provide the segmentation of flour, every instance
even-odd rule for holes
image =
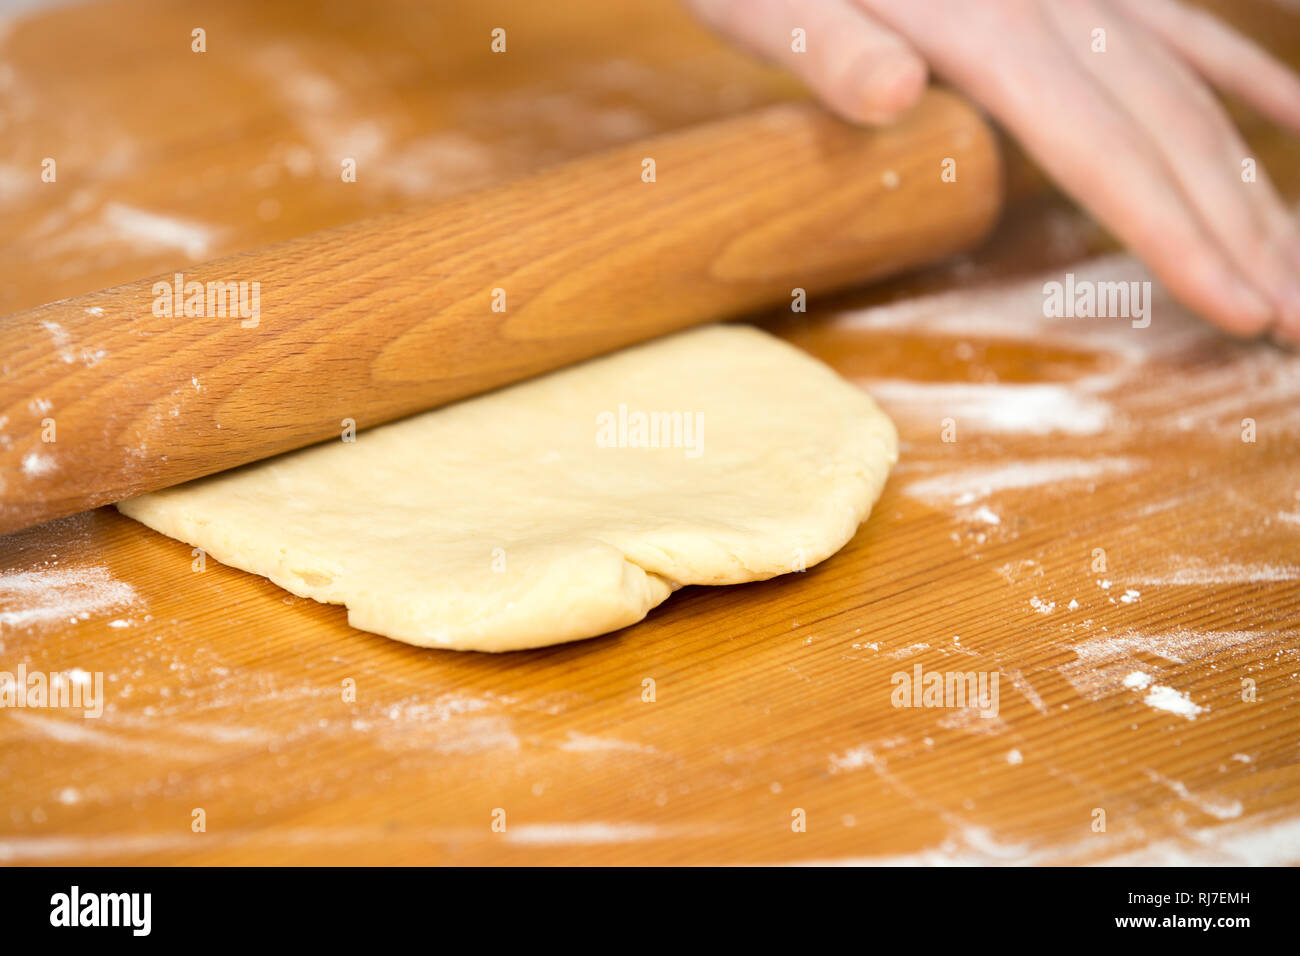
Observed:
[[[1297,636],[1296,632],[1230,631],[1178,629],[1172,631],[1146,634],[1132,632],[1093,639],[1076,644],[1071,648],[1081,661],[1094,665],[1130,660],[1135,654],[1148,654],[1176,664],[1188,664],[1213,655],[1217,656],[1236,646],[1253,646],[1262,650],[1282,640]]]
[[[1144,633],[1135,630],[1081,641],[1070,647],[1077,659],[1057,668],[1076,692],[1090,700],[1099,700],[1125,691],[1145,693],[1143,701],[1147,706],[1193,719],[1208,708],[1195,704],[1187,695],[1168,686],[1171,680],[1160,675],[1165,667],[1184,668],[1210,658],[1221,664],[1233,660],[1259,660],[1267,655],[1294,649],[1300,631],[1204,631],[1182,628],[1166,632]]]
[[[1126,576],[1128,581],[1147,585],[1168,586],[1259,583],[1264,582],[1279,582],[1300,580],[1300,565],[1245,564],[1233,562],[1211,563],[1197,558],[1173,556],[1169,562],[1175,566],[1167,572],[1157,574],[1145,573]]]
[[[1152,682],[1150,676],[1141,671],[1133,671],[1125,677],[1122,683],[1124,687],[1136,690],[1145,690]]]
[[[916,381],[866,377],[860,380],[896,418],[940,429],[943,418],[954,419],[957,434],[1042,436],[1051,434],[1106,435],[1126,431],[1219,432],[1225,438],[1238,438],[1243,417],[1255,419],[1263,434],[1278,438],[1300,429],[1300,365],[1291,354],[1264,343],[1225,342],[1220,332],[1179,305],[1157,283],[1152,286],[1151,329],[1133,329],[1126,319],[1060,317],[1045,315],[1043,286],[1061,279],[1062,273],[1050,270],[1024,280],[956,290],[838,313],[830,318],[832,328],[855,331],[884,331],[956,341],[952,353],[963,363],[975,360],[974,339],[1072,350],[1085,371],[1065,381],[1021,383],[966,381]],[[1149,283],[1151,275],[1130,255],[1104,255],[1070,267],[1079,282]],[[1200,354],[1217,354],[1217,362],[1196,361],[1195,375],[1165,372]]]
[[[191,259],[198,260],[209,256],[214,243],[215,230],[207,225],[147,211],[111,201],[101,209],[101,224],[105,234],[96,236],[97,241],[117,239],[130,242],[139,249],[152,251],[179,250]]]
[[[899,649],[888,652],[888,657],[900,659],[909,657],[918,652],[930,649],[931,645],[923,642],[919,642]]]
[[[1074,865],[1086,863],[1116,866],[1273,866],[1300,863],[1300,817],[1274,817],[1185,829],[1176,836],[1160,839],[1145,845],[1132,846],[1142,835],[1100,834],[1073,842],[1048,844],[1003,843],[983,828],[956,827],[939,844],[913,852],[894,855],[794,861],[793,865],[850,866],[991,866]],[[1224,805],[1230,815],[1233,809],[1231,803]]]
[[[41,477],[52,473],[57,470],[58,465],[53,457],[34,452],[30,452],[23,457],[21,465],[24,475],[29,479]]]
[[[315,156],[304,159],[294,156],[294,163],[298,168],[313,166],[317,158],[330,164],[337,179],[340,161],[345,157],[355,161],[359,177],[379,168],[389,144],[389,133],[373,117],[350,91],[351,79],[345,74],[357,64],[342,54],[331,65],[331,75],[316,70],[308,58],[294,46],[286,43],[271,43],[252,51],[251,67],[267,81],[267,88],[280,99],[286,121],[309,141]]]
[[[124,608],[141,606],[142,602],[134,589],[128,584],[113,578],[105,568],[90,567],[0,573],[0,626],[18,628],[83,621],[93,616]]]
[[[1048,458],[1026,460],[1006,465],[975,466],[958,469],[949,473],[911,480],[903,485],[902,492],[909,497],[934,504],[952,503],[967,504],[1006,490],[1075,484],[1131,473],[1140,468],[1137,459],[1121,457],[1099,457],[1090,459]]]
[[[39,737],[68,746],[98,750],[110,753],[139,755],[179,763],[202,763],[211,759],[211,754],[192,745],[169,744],[158,739],[156,734],[129,736],[116,732],[101,721],[88,721],[81,718],[65,718],[49,716],[28,711],[14,710],[9,713],[9,718],[25,730],[26,738]]]
[[[92,367],[107,356],[107,351],[100,349],[92,349],[88,347],[77,348],[72,341],[71,336],[59,323],[51,320],[43,320],[39,323],[50,335],[55,348],[61,359],[66,364],[73,364],[80,360],[87,367]],[[92,308],[85,311],[94,313]]]
[[[387,705],[379,712],[367,710],[349,722],[349,730],[370,736],[375,744],[388,751],[415,751],[440,754],[472,754],[493,751],[517,752],[521,745],[504,710],[512,699],[493,695],[478,696],[449,692],[427,699],[421,695]]]
[[[1020,281],[983,288],[954,290],[841,313],[832,320],[842,328],[891,331],[966,339],[974,337],[1008,341],[1051,342],[1066,347],[1094,350],[1112,357],[1117,366],[1111,374],[1074,384],[1079,393],[1102,392],[1121,384],[1124,376],[1151,358],[1172,354],[1199,340],[1209,339],[1218,333],[1177,305],[1159,284],[1153,284],[1152,328],[1136,334],[1126,319],[1053,317],[1045,315],[1043,284],[1062,279],[1061,270],[1050,270]],[[1154,277],[1133,257],[1126,254],[1108,254],[1069,266],[1078,282],[1146,282]]]
[[[569,731],[567,735],[567,740],[559,745],[559,749],[572,752],[607,752],[612,751],[650,753],[656,752],[654,747],[617,739],[591,736]]]
[[[472,137],[453,131],[441,131],[412,141],[391,152],[375,170],[376,175],[385,185],[412,197],[440,198],[492,183],[501,175],[496,153]]]
[[[960,430],[967,425],[981,432],[1043,435],[1056,432],[1081,435],[1101,433],[1109,427],[1116,414],[1109,403],[1084,393],[1076,386],[1060,384],[986,384],[957,382],[919,382],[888,379],[856,379],[893,417],[909,420],[921,419],[938,423],[941,418],[952,417]]]
[[[30,170],[15,164],[3,163],[0,167],[0,202],[7,203],[15,202],[32,189],[31,184],[38,179],[33,176]]]
[[[627,823],[584,822],[580,823],[536,823],[508,826],[502,837],[506,843],[521,846],[587,846],[605,844],[618,844],[688,837],[713,836],[722,829],[713,825],[667,825]]]
[[[41,238],[42,253],[47,257],[89,258],[86,254],[91,251],[99,264],[126,262],[132,256],[153,256],[179,252],[191,260],[200,260],[216,255],[222,230],[211,225],[142,209],[117,202],[107,202],[99,209],[97,217],[86,216],[75,224],[63,223]],[[69,338],[58,345],[58,354],[65,363],[79,362],[92,367],[107,356],[103,351],[78,346]],[[68,335],[67,330],[47,328],[52,336]],[[31,236],[41,233],[38,228],[31,231]]]
[[[1144,698],[1144,703],[1154,709],[1167,711],[1192,720],[1206,709],[1192,702],[1188,695],[1171,687],[1163,685],[1153,685]]]
[[[51,338],[63,361],[70,364],[75,361],[75,352],[68,347],[71,342],[71,335],[58,323],[51,320],[42,320],[39,324],[50,334]]]
[[[1055,602],[1045,601],[1035,595],[1030,600],[1030,605],[1033,610],[1041,614],[1050,614],[1055,610],[1056,606]]]
[[[829,759],[829,772],[833,774],[863,768],[875,762],[875,754],[870,747],[863,746],[848,750],[842,754],[832,755]]]
[[[1227,800],[1195,794],[1180,781],[1172,780],[1155,771],[1149,770],[1145,772],[1151,781],[1165,787],[1182,799],[1192,804],[1204,813],[1221,820],[1234,819],[1240,817],[1243,811],[1243,806],[1239,800]]]
[[[907,738],[900,735],[895,735],[851,748],[839,754],[831,754],[828,759],[828,772],[832,774],[857,770],[868,767],[874,768],[883,767],[884,758],[877,755],[877,750],[892,750],[908,743]]]

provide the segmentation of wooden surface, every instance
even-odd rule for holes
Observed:
[[[974,109],[951,93],[935,90],[901,122],[883,131],[854,128],[811,104],[783,103],[644,139],[458,197],[429,203],[0,318],[0,335],[8,344],[0,406],[13,440],[0,448],[0,468],[15,479],[0,487],[0,534],[337,437],[345,419],[366,428],[680,329],[789,303],[793,287],[813,296],[942,259],[985,238],[1001,208],[1001,166],[994,136]],[[58,408],[55,442],[44,431],[45,405]],[[651,182],[641,180],[645,156],[664,171]],[[945,160],[961,172],[951,183],[939,175]],[[190,57],[190,74],[204,70],[203,56]]]
[[[1008,178],[1015,204],[988,247],[937,269],[763,322],[870,389],[900,424],[903,457],[872,517],[844,552],[807,572],[738,588],[685,588],[635,628],[579,644],[497,657],[418,650],[346,627],[344,610],[293,597],[261,579],[211,563],[196,573],[189,550],[103,508],[0,538],[0,669],[105,675],[106,710],[95,720],[62,710],[0,710],[0,862],[546,863],[1300,861],[1300,770],[1297,765],[1300,652],[1300,359],[1266,345],[1229,342],[1156,295],[1152,323],[1043,318],[1041,284],[1049,277],[1140,278],[1099,232],[1016,161]],[[412,4],[383,17],[328,4],[320,14],[248,2],[196,10],[117,0],[12,25],[4,41],[0,308],[18,309],[184,265],[188,253],[228,254],[426,196],[528,172],[539,164],[792,95],[789,84],[725,51],[666,4],[457,5]],[[998,673],[999,714],[891,706],[894,674],[924,670]],[[206,19],[210,34],[236,37],[202,90],[167,84],[169,44]],[[1300,194],[1300,146],[1241,116],[1258,156],[1293,199]],[[1238,7],[1244,26],[1294,63],[1300,60],[1300,26],[1274,3]],[[460,28],[476,43],[498,19],[521,39],[503,73],[465,72]],[[365,140],[383,173],[341,189],[321,169],[348,136]],[[59,201],[9,171],[61,155]],[[188,222],[196,228],[135,230],[113,203]],[[65,42],[57,71],[27,52]]]

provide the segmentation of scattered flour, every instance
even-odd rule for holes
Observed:
[[[1295,645],[1300,631],[1203,631],[1177,629],[1172,631],[1146,634],[1134,631],[1088,639],[1072,645],[1076,659],[1059,667],[1059,671],[1077,692],[1088,699],[1097,700],[1126,689],[1139,691],[1152,690],[1146,703],[1151,706],[1192,717],[1204,710],[1176,691],[1166,687],[1157,690],[1159,666],[1152,666],[1152,658],[1176,666],[1189,665],[1210,657],[1220,660],[1249,658],[1258,659]]]
[[[924,642],[919,642],[888,652],[887,656],[898,659],[910,657],[917,652],[930,649],[931,645]]]
[[[75,361],[75,352],[68,347],[71,342],[71,335],[58,323],[51,320],[42,320],[40,324],[50,335],[64,362],[69,363]]]
[[[72,342],[71,335],[58,323],[52,320],[43,320],[39,323],[50,335],[54,345],[62,361],[66,364],[73,364],[80,360],[88,367],[92,367],[107,356],[107,352],[101,349],[95,350],[88,347],[76,348]],[[90,308],[86,312],[93,312]]]
[[[1064,433],[1080,435],[1101,433],[1110,425],[1114,414],[1109,403],[1081,391],[1077,386],[1051,383],[1017,384],[985,384],[962,382],[922,382],[886,379],[858,380],[890,413],[900,417],[933,419],[951,416],[960,427],[970,425],[982,432],[1028,434]]]
[[[23,457],[21,465],[24,475],[30,479],[45,476],[57,470],[57,462],[53,457],[34,452],[30,452]]]
[[[1239,645],[1257,644],[1263,647],[1274,644],[1277,640],[1295,636],[1294,632],[1216,631],[1199,631],[1184,629],[1177,629],[1172,631],[1150,634],[1131,632],[1118,635],[1095,638],[1076,644],[1071,648],[1081,661],[1091,664],[1104,664],[1115,661],[1130,661],[1135,654],[1148,654],[1176,664],[1186,664]]]
[[[1220,820],[1228,820],[1240,817],[1243,811],[1243,806],[1239,800],[1225,800],[1193,794],[1182,782],[1170,779],[1149,769],[1146,773],[1150,781],[1162,785],[1181,798],[1191,803],[1203,812]]]
[[[92,727],[91,723],[102,725],[102,721],[90,721],[79,718],[67,719],[49,716],[26,710],[14,710],[9,718],[23,727],[29,737],[38,736],[68,746],[84,747],[119,754],[134,754],[180,762],[201,763],[211,759],[211,755],[193,746],[179,746],[161,741],[154,735],[125,735],[106,727]]]
[[[559,749],[574,752],[601,752],[612,751],[654,753],[653,747],[616,739],[596,737],[569,731],[567,735],[567,740],[559,745]]]
[[[973,289],[963,288],[840,313],[834,320],[841,327],[947,336],[960,339],[975,337],[1012,341],[1052,341],[1061,345],[1105,352],[1121,363],[1118,371],[1073,383],[1076,394],[1103,392],[1120,384],[1124,376],[1152,357],[1178,352],[1193,342],[1214,336],[1214,331],[1173,302],[1159,283],[1153,283],[1151,329],[1135,330],[1126,319],[1053,317],[1044,315],[1044,282],[1062,280],[1062,270],[1056,269],[1020,281]],[[1111,254],[1074,264],[1069,267],[1079,281],[1153,281],[1153,277],[1129,254]]]
[[[101,222],[111,235],[131,242],[144,249],[174,249],[182,252],[192,259],[201,259],[209,255],[215,236],[215,230],[210,226],[150,212],[116,202],[110,202],[101,210]]]
[[[876,750],[891,750],[907,743],[907,739],[899,734],[869,743],[851,748],[839,754],[831,754],[828,759],[828,771],[832,774],[857,770],[867,767],[878,769],[883,767],[885,760],[877,755]]]
[[[863,746],[861,747],[853,748],[841,754],[830,756],[829,761],[830,772],[835,773],[854,770],[871,765],[876,759],[871,747]]]
[[[1152,682],[1151,678],[1142,671],[1133,671],[1123,679],[1123,684],[1126,688],[1138,690],[1145,690]]]
[[[1044,614],[1050,614],[1054,611],[1056,606],[1055,602],[1045,602],[1036,595],[1030,599],[1030,605],[1037,613]]]
[[[854,866],[944,866],[1067,865],[1087,863],[1120,866],[1190,866],[1225,865],[1274,866],[1300,863],[1300,818],[1273,818],[1243,820],[1183,830],[1177,835],[1133,847],[1133,839],[1116,835],[1100,834],[1073,843],[1040,845],[1004,844],[979,828],[958,828],[938,845],[901,855],[796,861],[793,865]]]
[[[1130,582],[1154,586],[1166,586],[1232,584],[1293,581],[1300,580],[1300,566],[1290,565],[1244,564],[1230,562],[1211,564],[1195,558],[1178,558],[1176,569],[1166,573],[1133,575],[1128,577]]]
[[[606,844],[617,844],[713,835],[719,832],[717,827],[709,825],[666,825],[626,823],[587,822],[583,823],[538,823],[509,826],[503,835],[506,843],[524,846],[584,846]]]
[[[1008,465],[983,466],[959,469],[950,473],[915,479],[903,486],[903,493],[909,497],[931,503],[952,503],[967,504],[1006,490],[1059,485],[1082,482],[1131,473],[1139,468],[1138,460],[1122,457],[1100,457],[1089,459],[1072,459],[1056,458],[1032,459]]]
[[[1152,685],[1143,702],[1155,709],[1167,711],[1187,718],[1192,720],[1206,709],[1191,701],[1187,694],[1165,685]]]
[[[90,567],[12,572],[0,575],[0,626],[17,628],[88,619],[92,615],[128,607],[136,607],[141,603],[136,591],[128,584],[112,577],[105,568]]]
[[[520,743],[503,708],[512,699],[493,695],[473,696],[452,692],[430,699],[420,696],[389,704],[378,710],[368,710],[353,718],[348,725],[351,731],[370,735],[378,746],[391,751],[417,751],[442,754],[471,754],[495,751],[518,751]]]

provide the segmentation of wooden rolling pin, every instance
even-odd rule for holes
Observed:
[[[974,110],[950,93],[933,90],[904,122],[879,132],[849,127],[808,104],[783,104],[582,158],[500,186],[194,266],[3,318],[0,396],[0,533],[340,436],[348,418],[362,429],[688,326],[792,302],[796,287],[814,295],[945,257],[978,241],[991,226],[1001,205],[1001,169],[994,138]]]

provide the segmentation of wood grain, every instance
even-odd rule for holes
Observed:
[[[9,863],[722,863],[837,860],[884,862],[1300,861],[1300,773],[1296,759],[1300,613],[1297,359],[1267,346],[1230,342],[1158,297],[1149,330],[1106,319],[1053,325],[1042,316],[1040,282],[1069,270],[1115,278],[1141,276],[1114,252],[1101,231],[1014,162],[1007,220],[977,254],[763,322],[877,394],[901,427],[903,457],[871,519],[842,553],[805,573],[738,588],[686,588],[635,628],[575,645],[497,657],[418,650],[346,627],[344,610],[294,598],[265,581],[213,563],[193,572],[190,550],[102,508],[0,538],[1,669],[103,672],[109,705],[98,720],[60,711],[0,710],[0,859]],[[537,156],[609,145],[601,111],[625,108],[658,131],[784,96],[780,82],[694,30],[672,4],[560,4],[549,14],[472,4],[436,23],[444,40],[436,57],[414,41],[436,15],[396,4],[386,17],[326,4],[317,18],[238,3],[211,9],[252,47],[280,36],[291,62],[347,91],[355,80],[384,129],[454,129]],[[87,182],[91,197],[224,224],[224,253],[260,245],[285,225],[255,215],[260,200],[275,197],[300,231],[338,223],[347,198],[283,165],[275,185],[259,188],[244,174],[321,118],[275,114],[248,67],[229,64],[204,117],[186,113],[126,172]],[[197,15],[132,0],[52,12],[9,33],[23,87],[63,98],[79,77],[122,76],[112,61],[162,45]],[[3,207],[10,223],[0,288],[17,309],[183,265],[184,252],[109,242],[73,249],[40,238],[39,192]],[[892,707],[893,676],[923,669],[998,672],[1002,697],[996,720],[960,710]],[[520,16],[545,38],[510,77],[455,71],[457,23],[478,39],[494,18]],[[489,87],[519,115],[542,115],[567,82],[580,91],[562,103],[589,118],[585,131],[539,122],[521,132],[468,125],[456,106]],[[143,65],[121,85],[94,83],[96,116],[121,126],[180,95]],[[1300,197],[1300,145],[1237,110],[1254,150],[1289,197]],[[67,62],[68,80],[20,60],[28,45],[111,30],[113,23],[146,24]],[[1279,54],[1300,63],[1300,29],[1277,5],[1259,2],[1228,11]],[[185,203],[168,197],[217,161],[208,130],[227,130],[226,184]],[[1124,681],[1137,671],[1200,710],[1182,715]],[[36,109],[12,143],[35,143],[57,112]],[[397,158],[413,140],[394,133],[382,152]],[[376,205],[399,199],[371,177]],[[958,441],[941,440],[943,418],[956,419]],[[87,229],[102,205],[69,215]],[[1242,442],[1242,419],[1256,421],[1256,442]],[[791,831],[794,810],[807,812],[807,832]],[[34,597],[13,575],[47,583]],[[206,811],[206,832],[190,829],[196,808]],[[506,811],[506,832],[490,828],[495,809]],[[1095,548],[1106,549],[1107,571],[1094,572]]]

